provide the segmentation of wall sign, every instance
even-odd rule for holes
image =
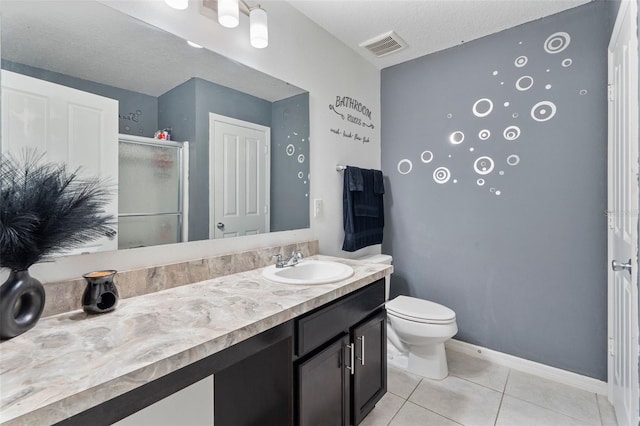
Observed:
[[[331,133],[343,136],[344,138],[351,139],[357,142],[370,143],[370,137],[363,135],[362,132],[371,129],[375,128],[371,118],[372,114],[370,109],[364,104],[353,98],[346,96],[336,96],[335,103],[329,105],[329,109],[332,111],[344,121],[344,125],[348,130],[338,128],[330,128]]]

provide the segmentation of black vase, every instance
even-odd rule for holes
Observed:
[[[118,291],[114,283],[113,279],[117,271],[113,270],[107,270],[105,271],[97,271],[82,275],[87,281],[87,285],[83,294],[82,303],[83,309],[86,313],[93,314],[109,312],[115,310],[118,303],[119,297]]]
[[[23,333],[35,326],[43,311],[45,303],[45,291],[43,286],[40,281],[30,276],[28,270],[12,270],[8,278],[0,287],[0,339],[10,339]]]

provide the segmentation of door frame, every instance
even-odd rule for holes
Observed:
[[[613,106],[612,102],[615,91],[611,89],[613,81],[613,67],[612,54],[621,31],[625,14],[633,11],[632,1],[635,7],[636,16],[630,19],[636,23],[636,31],[632,31],[636,38],[630,45],[635,45],[635,51],[632,50],[630,55],[634,62],[631,66],[635,69],[635,75],[630,75],[630,81],[638,82],[638,53],[637,22],[638,12],[636,0],[622,0],[619,9],[608,47],[608,83],[609,87],[608,118],[608,199],[607,203],[608,229],[607,285],[608,291],[608,337],[609,347],[607,360],[608,374],[608,399],[612,404],[616,402],[613,398],[614,352],[614,298],[612,287],[615,272],[611,270],[611,262],[613,258],[613,235],[611,222],[616,214],[629,215],[635,215],[635,233],[635,246],[632,245],[632,274],[631,282],[635,289],[635,300],[631,301],[636,305],[635,312],[631,312],[631,321],[633,328],[633,335],[630,343],[632,372],[630,388],[634,391],[631,398],[632,410],[636,418],[628,420],[637,422],[640,411],[639,402],[640,380],[638,374],[638,363],[640,359],[638,344],[640,320],[638,313],[638,255],[640,236],[640,228],[638,224],[638,196],[628,212],[614,212],[612,184],[614,164],[612,156],[612,146],[615,129],[612,113]],[[631,149],[635,149],[637,159],[638,146],[638,135],[640,126],[638,115],[640,99],[636,82],[636,89],[630,98],[631,102],[629,117],[631,129],[635,129],[635,141],[631,140]],[[640,191],[636,164],[636,179],[631,179],[632,191],[639,195]],[[614,406],[617,412],[623,408]],[[634,137],[633,132],[630,139]]]
[[[215,157],[215,136],[214,131],[216,122],[245,127],[261,132],[265,134],[265,141],[267,158],[265,170],[265,202],[267,210],[265,220],[265,233],[270,232],[270,172],[271,162],[270,158],[271,148],[271,131],[270,127],[210,112],[209,115],[209,171],[209,218],[208,222],[209,228],[209,239],[215,239],[215,222],[214,218],[215,200],[215,175],[214,171]]]

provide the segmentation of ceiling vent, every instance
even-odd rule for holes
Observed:
[[[394,31],[389,31],[359,44],[359,46],[368,50],[377,57],[382,57],[406,48],[408,46],[406,42],[399,37]]]

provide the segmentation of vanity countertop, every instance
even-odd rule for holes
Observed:
[[[81,310],[44,318],[31,330],[10,340],[0,342],[0,424],[50,424],[67,418],[213,354],[365,286],[391,273],[393,266],[368,263],[326,256],[311,256],[312,259],[336,261],[353,266],[354,275],[342,281],[319,285],[291,285],[274,283],[263,278],[261,269],[239,273],[141,296],[122,300],[114,312],[100,315],[87,315]]]

